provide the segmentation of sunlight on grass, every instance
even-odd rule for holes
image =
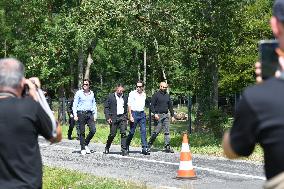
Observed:
[[[136,184],[120,180],[112,179],[108,179],[94,176],[90,174],[78,173],[80,172],[57,168],[53,168],[45,166],[44,168],[43,181],[43,189],[102,189],[106,188],[109,189],[118,189],[116,188],[127,189],[135,188],[142,189],[146,187]]]

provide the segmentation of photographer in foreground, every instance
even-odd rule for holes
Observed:
[[[59,126],[57,128],[55,120],[40,88],[40,83],[37,78],[25,79],[24,76],[24,67],[22,63],[15,59],[11,58],[6,58],[4,59],[0,59],[0,144],[1,148],[0,153],[0,184],[1,188],[9,189],[16,188],[37,189],[42,188],[42,164],[39,145],[38,142],[38,135],[41,135],[52,143],[61,141],[61,130]],[[23,92],[27,92],[27,96],[23,97]],[[26,85],[28,87],[28,91],[24,90]]]
[[[264,152],[265,173],[268,180],[263,187],[266,189],[279,188],[284,188],[284,147],[284,118],[283,114],[284,110],[284,88],[283,71],[284,65],[283,61],[284,39],[284,0],[275,0],[273,7],[273,15],[270,21],[272,30],[279,43],[279,48],[276,49],[279,59],[281,69],[276,76],[263,81],[260,84],[249,87],[244,91],[238,104],[233,125],[230,131],[224,134],[223,143],[224,154],[231,159],[237,158],[241,156],[249,156],[253,151],[256,144],[260,144]],[[256,64],[256,72],[258,76],[261,72],[259,64]],[[257,77],[257,82],[261,81],[261,77]]]

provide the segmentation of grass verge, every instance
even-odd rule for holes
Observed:
[[[104,188],[111,189],[115,189],[119,188],[124,189],[129,189],[134,188],[141,189],[146,188],[145,186],[141,186],[134,183],[127,182],[119,180],[103,178],[97,177],[89,174],[81,173],[64,169],[57,168],[53,168],[45,166],[44,168],[43,181],[43,189],[99,189]]]

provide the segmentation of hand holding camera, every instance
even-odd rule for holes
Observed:
[[[30,96],[36,101],[38,101],[37,88],[40,88],[40,82],[38,78],[36,77],[31,77],[33,78],[25,79],[24,83],[24,87],[23,96]]]

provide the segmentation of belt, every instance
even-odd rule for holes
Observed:
[[[144,113],[144,111],[133,111],[131,112],[140,113]]]
[[[82,110],[76,112],[79,113],[91,113],[93,112],[89,110],[85,111],[80,111]]]
[[[156,114],[168,114],[168,112],[159,112]]]
[[[126,114],[118,114],[117,117],[121,117],[122,116]]]

